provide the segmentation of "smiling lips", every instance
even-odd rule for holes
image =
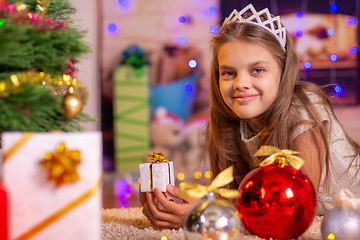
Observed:
[[[238,95],[234,96],[235,100],[240,103],[245,103],[249,102],[258,96],[258,94],[248,94],[246,95]]]

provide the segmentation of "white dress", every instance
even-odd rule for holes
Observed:
[[[320,115],[321,120],[325,123],[329,131],[330,167],[329,182],[330,188],[327,192],[324,185],[324,180],[326,172],[326,167],[324,163],[323,166],[318,194],[318,202],[317,215],[324,215],[327,211],[333,207],[333,202],[343,188],[351,191],[356,197],[360,197],[360,175],[356,175],[357,171],[356,165],[359,161],[359,157],[358,155],[349,169],[349,164],[352,162],[355,151],[346,138],[344,131],[334,115],[323,105],[319,101],[319,97],[313,94],[308,94],[310,100],[314,103]],[[252,134],[244,122],[240,121],[240,129],[241,137],[246,146],[249,153],[252,157],[258,148],[260,133],[254,136]],[[310,123],[305,123],[297,126],[290,134],[290,139],[293,141],[298,136],[313,127]],[[300,108],[300,115],[303,120],[312,120],[304,107]],[[250,166],[255,167],[255,162],[259,160],[254,156],[251,163],[249,161]],[[298,110],[299,106],[296,107]]]

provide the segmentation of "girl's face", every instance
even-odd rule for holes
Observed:
[[[219,85],[222,97],[229,108],[241,119],[251,119],[256,120],[256,118],[266,111],[274,101],[277,95],[281,76],[281,70],[274,57],[268,49],[260,45],[245,41],[232,41],[226,43],[220,47],[218,54],[219,70]]]

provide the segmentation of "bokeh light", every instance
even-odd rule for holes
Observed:
[[[356,47],[351,47],[350,50],[351,54],[356,54],[358,52],[358,48]]]
[[[184,16],[180,16],[178,19],[179,22],[182,23],[186,22],[186,17]]]
[[[348,24],[351,25],[355,25],[357,21],[355,20],[357,19],[351,17],[349,18],[348,19]]]
[[[209,13],[213,14],[216,13],[216,9],[217,10],[215,6],[210,6],[208,9]]]
[[[330,6],[330,10],[334,12],[336,12],[338,9],[338,5],[336,4],[331,4]]]
[[[189,67],[191,68],[195,68],[197,65],[197,64],[196,60],[192,59],[188,62]]]
[[[333,28],[332,30],[331,28],[327,30],[328,35],[332,36],[332,34],[333,36],[335,32]]]
[[[332,54],[330,57],[331,61],[333,61],[333,62],[337,60],[338,58],[338,56],[336,54]]]
[[[177,179],[180,181],[184,180],[185,176],[185,174],[181,172],[180,171],[177,175]]]
[[[188,92],[192,92],[193,90],[193,86],[190,84],[186,84],[185,86],[185,90]]]
[[[300,19],[303,18],[304,14],[304,13],[300,11],[296,13],[296,17]]]
[[[112,35],[116,34],[117,30],[117,24],[113,22],[112,22],[108,24],[107,27],[108,32]]]
[[[341,85],[338,84],[334,86],[334,89],[335,93],[339,94],[342,93],[342,89],[343,90]]]
[[[184,45],[187,43],[187,39],[184,37],[180,37],[178,40],[179,44]]]
[[[214,34],[217,34],[219,32],[219,28],[217,26],[213,25],[210,27],[210,32]]]
[[[202,175],[201,172],[197,171],[195,173],[194,171],[193,177],[196,179],[200,179]]]
[[[304,66],[306,69],[310,69],[311,67],[311,63],[308,61],[307,60],[304,64]]]
[[[299,38],[301,38],[303,36],[303,32],[299,30],[299,31],[296,32],[296,36]]]

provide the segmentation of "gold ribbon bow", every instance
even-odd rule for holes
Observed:
[[[181,196],[184,198],[200,198],[211,192],[217,193],[223,197],[226,198],[230,199],[235,198],[239,196],[239,192],[237,190],[231,189],[220,188],[232,182],[233,180],[233,166],[230,166],[230,167],[221,172],[212,182],[209,186],[205,186],[198,184],[191,183],[185,182],[180,183],[179,188],[180,186]]]
[[[271,164],[275,162],[280,158],[282,158],[292,165],[295,169],[299,170],[303,164],[305,162],[301,158],[294,155],[295,154],[299,154],[300,152],[289,150],[287,149],[281,150],[275,147],[271,146],[263,146],[253,155],[256,156],[270,156],[263,160],[260,164],[260,166],[265,166]]]
[[[162,152],[157,153],[152,152],[150,153],[152,154],[148,155],[149,159],[154,161],[154,163],[164,163],[169,161],[165,158],[168,156],[161,153]]]
[[[342,189],[340,193],[336,199],[335,200],[333,206],[335,207],[341,204],[342,207],[344,211],[347,211],[349,207],[355,209],[360,209],[360,198],[356,198],[352,193],[352,192],[347,189]]]

